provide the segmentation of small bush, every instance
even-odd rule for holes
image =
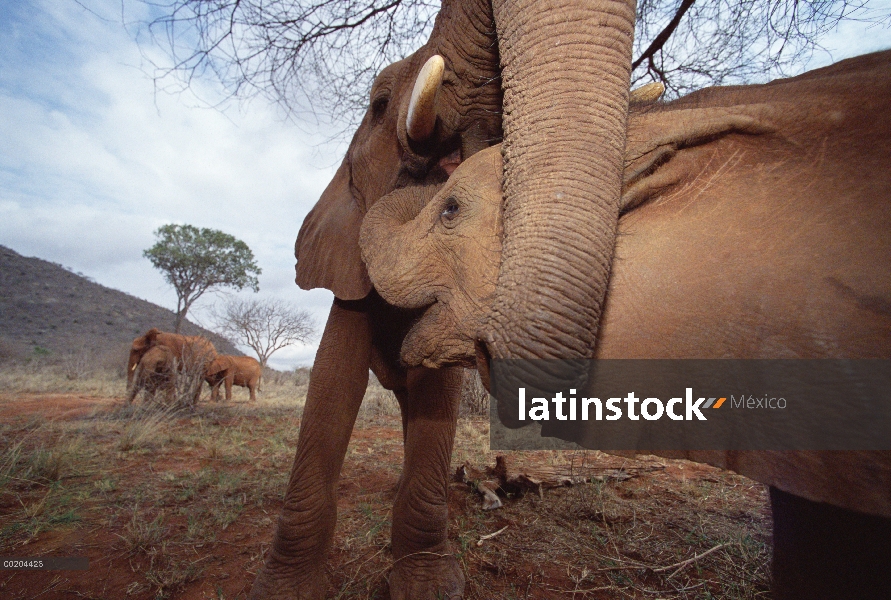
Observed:
[[[207,356],[183,356],[181,362],[174,361],[174,370],[176,374],[174,381],[174,393],[173,402],[176,406],[193,408],[200,396],[205,376],[207,361]]]
[[[130,415],[129,422],[126,423],[118,441],[117,449],[122,452],[127,452],[161,445],[167,436],[168,424],[179,407],[173,403],[165,405],[155,404],[145,405],[139,409],[133,411]]]
[[[369,382],[361,406],[359,416],[367,418],[381,416],[397,416],[401,414],[399,405],[395,395],[392,391],[387,390],[381,385],[373,374],[370,374]]]
[[[138,506],[134,506],[130,520],[124,528],[124,532],[120,537],[125,543],[130,553],[143,552],[148,552],[166,537],[167,529],[164,525],[164,515],[162,511],[152,520],[148,520],[145,514],[139,512]]]

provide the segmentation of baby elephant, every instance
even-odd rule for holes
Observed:
[[[204,380],[211,386],[211,401],[218,401],[220,384],[225,384],[225,401],[232,401],[232,386],[236,385],[249,388],[251,402],[256,400],[256,392],[259,388],[262,372],[261,364],[254,358],[243,356],[219,355],[208,366]]]
[[[148,397],[155,397],[159,392],[163,392],[169,400],[174,395],[175,371],[175,357],[173,351],[166,346],[156,345],[145,352],[132,371],[134,376],[128,392],[127,402],[131,404],[140,391],[145,390]]]
[[[789,127],[776,137],[766,127],[685,147],[680,143],[641,170],[632,164],[645,153],[634,153],[626,163],[624,205],[606,301],[592,354],[596,358],[747,359],[751,358],[891,358],[891,332],[888,311],[875,308],[891,299],[891,269],[879,257],[891,257],[891,170],[887,153],[875,152],[869,178],[853,158],[858,148],[882,148],[884,143],[867,129],[857,132],[868,138],[860,147],[836,131],[822,139],[821,160],[815,160],[808,145],[792,143],[809,129]],[[479,337],[491,308],[502,258],[502,237],[523,233],[502,230],[502,159],[497,147],[476,154],[459,166],[441,189],[403,188],[378,201],[364,218],[360,242],[370,278],[383,299],[399,307],[424,310],[404,340],[400,355],[406,364],[436,367],[457,364],[477,366],[486,383],[491,362]],[[891,597],[891,545],[891,452],[881,451],[671,451],[668,457],[687,458],[729,469],[771,486],[774,526],[773,591],[782,598]],[[571,265],[583,248],[569,247],[557,236],[540,254]],[[536,280],[521,281],[525,292],[547,305],[549,289]],[[516,415],[514,406],[499,402],[499,416]],[[637,140],[661,140],[657,135],[629,136],[631,148]],[[533,327],[554,327],[546,312]]]

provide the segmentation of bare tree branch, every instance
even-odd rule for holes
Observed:
[[[370,84],[382,67],[407,55],[425,42],[440,4],[437,0],[169,0],[163,3],[144,0],[158,17],[145,24],[154,42],[167,50],[168,63],[156,65],[156,80],[188,87],[195,78],[210,76],[222,83],[228,97],[266,96],[295,112],[309,112],[332,119],[346,130],[357,125],[367,107]],[[887,11],[870,9],[868,0],[638,0],[633,81],[635,85],[651,80],[662,80],[673,97],[709,85],[756,82],[795,72],[820,45],[820,40],[843,20],[855,19],[878,23],[889,21]]]
[[[239,344],[249,347],[255,352],[261,365],[265,367],[271,355],[282,348],[297,343],[309,342],[315,336],[315,324],[309,312],[294,307],[283,301],[276,299],[251,299],[247,300],[233,299],[225,303],[221,309],[213,309],[213,319],[216,323],[216,328],[219,333]]]
[[[649,61],[656,51],[660,50],[668,40],[674,32],[683,16],[696,0],[684,0],[673,18],[669,23],[656,37],[647,49],[632,63],[632,70],[636,69],[645,60]]]
[[[869,9],[868,0],[702,0],[639,0],[635,47],[636,60],[631,80],[634,86],[653,80],[663,82],[668,89],[667,97],[675,97],[709,85],[754,83],[799,72],[813,53],[821,47],[821,40],[844,20],[881,21],[885,16]]]

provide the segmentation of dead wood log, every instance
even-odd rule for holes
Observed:
[[[638,476],[641,472],[659,470],[665,467],[660,466],[627,470],[623,468],[583,468],[579,474],[560,473],[553,469],[534,469],[512,474],[509,470],[506,456],[498,455],[494,466],[481,470],[466,462],[456,469],[454,481],[465,484],[483,497],[483,510],[491,510],[503,506],[500,497],[521,497],[531,492],[543,499],[544,491],[555,488],[586,484],[594,482],[623,481]]]

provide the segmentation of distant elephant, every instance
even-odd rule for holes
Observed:
[[[134,339],[130,351],[127,371],[128,375],[127,382],[128,391],[132,388],[135,373],[139,362],[145,353],[155,346],[162,345],[170,349],[174,359],[177,373],[197,374],[197,382],[193,402],[197,403],[200,396],[201,388],[200,382],[206,369],[206,365],[214,360],[217,355],[216,349],[210,341],[200,336],[185,336],[180,334],[163,332],[156,328],[152,328],[143,335]]]
[[[211,387],[211,401],[218,401],[220,385],[225,384],[225,401],[232,401],[232,386],[235,385],[248,388],[250,393],[250,401],[257,401],[256,392],[259,388],[262,372],[261,364],[255,358],[244,356],[219,355],[208,365],[205,375],[205,380]]]
[[[891,51],[854,58],[794,78],[765,85],[708,89],[630,117],[622,215],[608,297],[593,353],[599,358],[891,358],[891,157],[886,143],[891,137]],[[506,234],[502,210],[502,160],[496,147],[463,162],[444,186],[398,190],[378,202],[367,214],[361,230],[361,246],[371,280],[382,298],[396,306],[424,312],[404,339],[401,356],[406,364],[438,367],[458,364],[479,366],[485,382],[491,356],[478,340],[494,298]],[[729,468],[770,485],[774,520],[774,591],[779,598],[891,597],[891,451],[800,452],[740,452],[690,451],[665,453]],[[572,266],[578,254],[567,247],[560,258]],[[564,241],[557,235],[550,243],[559,248]]]
[[[131,404],[140,391],[145,390],[149,397],[156,397],[158,392],[162,392],[168,400],[172,397],[174,392],[175,364],[174,352],[166,346],[156,344],[144,353],[133,371],[133,383],[129,386],[127,400]]]

